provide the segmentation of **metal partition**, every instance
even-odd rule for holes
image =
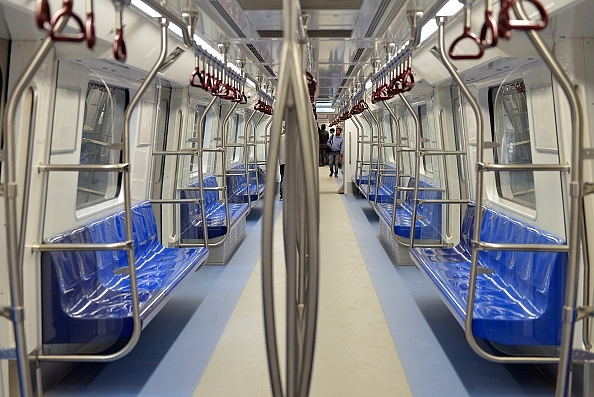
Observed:
[[[577,236],[577,211],[570,220],[571,230],[576,229],[574,234],[570,233],[569,245],[521,244],[498,244],[481,241],[480,237],[483,215],[481,210],[483,201],[484,181],[484,173],[503,170],[510,171],[557,171],[568,174],[570,167],[566,164],[533,164],[529,165],[517,164],[506,165],[485,163],[483,159],[483,151],[493,147],[484,143],[484,123],[478,103],[446,55],[444,41],[445,18],[439,17],[438,22],[438,48],[441,61],[458,85],[474,111],[477,122],[477,167],[475,193],[477,210],[475,214],[469,283],[465,322],[464,326],[466,338],[471,348],[480,356],[491,361],[503,363],[554,363],[559,362],[559,357],[540,357],[536,356],[512,357],[498,356],[484,350],[478,343],[473,335],[472,326],[477,276],[481,270],[478,265],[478,257],[479,251],[501,250],[524,251],[542,251],[569,252],[569,266],[574,266],[579,240],[575,241]],[[582,176],[579,170],[579,153],[574,153],[573,164],[578,170],[572,170],[572,179]],[[568,277],[567,286],[567,294],[575,294],[575,283],[572,291],[568,291],[571,285],[571,277]],[[579,209],[579,202],[574,199],[572,203],[572,214]],[[580,139],[582,134],[575,131],[580,126],[574,124],[574,131]],[[580,143],[574,138],[574,145],[579,147]],[[529,34],[537,35],[533,31]],[[562,342],[566,346],[568,342]],[[564,337],[566,333],[564,329]]]

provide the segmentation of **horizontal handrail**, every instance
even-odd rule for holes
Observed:
[[[189,150],[169,151],[153,151],[152,154],[154,156],[171,156],[190,155],[194,156],[198,155],[199,150],[197,149],[187,149]]]
[[[471,201],[468,199],[418,199],[417,202],[419,204],[467,204]]]
[[[126,250],[133,247],[133,239],[128,241],[124,241],[113,243],[54,243],[32,244],[30,245],[32,252],[48,252],[71,251],[105,251]]]
[[[429,150],[425,151],[421,150],[421,155],[424,156],[436,156],[441,155],[445,156],[454,155],[467,155],[467,152],[462,150],[448,151],[435,151]]]
[[[130,163],[123,163],[119,164],[96,165],[74,164],[39,164],[37,167],[39,172],[61,171],[68,172],[78,172],[83,171],[94,172],[128,172],[130,167]]]
[[[478,162],[477,165],[477,171],[551,171],[570,172],[570,166],[568,163],[564,164],[498,164],[482,163]]]
[[[568,252],[569,248],[567,244],[560,245],[554,244],[518,244],[498,243],[494,243],[482,241],[473,241],[472,243],[474,248],[481,251],[529,251],[556,252]]]

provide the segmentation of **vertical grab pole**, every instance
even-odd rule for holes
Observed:
[[[213,96],[204,111],[199,120],[198,141],[198,153],[197,157],[198,167],[198,181],[201,210],[201,219],[203,227],[204,247],[209,249],[207,220],[205,210],[205,197],[204,193],[203,164],[204,134],[206,123],[206,116],[209,111],[217,100],[217,96]]]
[[[573,85],[553,55],[535,30],[525,30],[528,37],[559,83],[569,101],[572,126],[572,148],[570,194],[571,198],[570,218],[568,242],[569,247],[567,276],[564,307],[563,308],[563,326],[561,340],[561,347],[556,386],[556,397],[567,396],[569,392],[569,382],[571,370],[574,328],[577,317],[577,294],[579,271],[579,258],[581,227],[581,216],[583,172],[582,162],[583,129],[584,123],[582,107]],[[514,11],[523,21],[528,19],[521,4],[514,2]]]
[[[414,246],[415,232],[415,227],[417,216],[420,170],[421,148],[421,138],[420,121],[418,115],[414,110],[404,94],[400,93],[398,95],[405,105],[407,109],[412,116],[415,124],[415,167],[414,174],[415,178],[414,182],[413,201],[413,208],[411,220],[410,238],[409,245],[410,249]]]
[[[21,252],[24,248],[24,242],[19,241],[21,234],[19,230],[16,217],[17,211],[17,205],[16,201],[18,193],[16,172],[15,121],[18,103],[27,86],[53,46],[54,42],[52,38],[48,36],[17,83],[13,93],[9,99],[6,108],[4,130],[5,150],[4,173],[6,181],[5,186],[5,203],[7,238],[6,252],[9,269],[11,308],[3,308],[3,314],[13,322],[20,390],[22,396],[33,396],[31,373],[29,365],[24,326],[24,301],[22,279],[22,260],[23,256]],[[54,29],[60,32],[65,25],[67,19],[62,19]],[[21,221],[20,227],[22,231],[26,226],[24,217]],[[25,204],[22,211],[26,211]]]
[[[250,187],[249,174],[248,170],[249,164],[248,158],[249,150],[248,139],[249,125],[255,114],[256,113],[255,109],[250,115],[245,123],[244,130],[244,142],[243,147],[244,165],[244,169],[246,177],[247,190],[248,194],[248,203],[251,209],[252,208]],[[256,182],[257,192],[259,192],[258,178],[256,178]],[[258,169],[257,163],[254,158],[254,164],[257,171],[257,167]],[[256,201],[260,200],[258,196]]]

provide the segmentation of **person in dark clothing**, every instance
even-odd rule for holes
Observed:
[[[321,167],[326,165],[328,160],[327,155],[327,142],[329,138],[329,135],[325,124],[322,124],[318,132],[319,136],[319,166]]]

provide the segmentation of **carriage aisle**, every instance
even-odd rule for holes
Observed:
[[[497,396],[554,395],[554,387],[532,366],[505,366],[488,362],[475,355],[466,344],[462,330],[438,297],[433,288],[413,266],[394,267],[379,241],[377,216],[365,200],[353,196],[336,194],[343,177],[329,177],[327,167],[319,167],[320,191],[321,281],[317,341],[310,396]],[[259,263],[261,226],[259,205],[248,219],[247,237],[227,266],[203,266],[172,298],[168,304],[143,332],[139,344],[129,356],[110,364],[83,364],[46,396],[122,395],[161,396],[271,396],[265,352]],[[284,299],[282,273],[282,219],[279,215],[283,204],[276,196],[275,249],[277,307],[282,307]],[[284,339],[284,319],[278,316],[279,334]]]

